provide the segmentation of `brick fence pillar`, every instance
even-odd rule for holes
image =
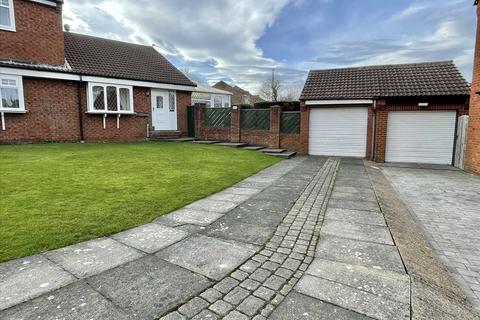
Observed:
[[[377,108],[375,121],[376,123],[375,150],[375,161],[381,163],[385,162],[385,154],[387,139],[388,114],[387,108],[385,100],[377,100]]]
[[[302,155],[308,155],[309,149],[308,151],[309,137],[309,108],[306,106],[305,101],[301,101],[300,108],[301,119],[300,128],[300,143],[299,154]]]
[[[281,107],[276,105],[277,106],[274,106],[270,107],[270,128],[269,135],[270,133],[269,144],[269,148],[280,148],[280,128]]]
[[[237,143],[240,142],[241,131],[240,122],[240,116],[241,108],[238,106],[233,106],[231,110],[231,123],[230,138],[231,142]]]
[[[195,104],[194,106],[195,118],[195,137],[199,139],[205,139],[205,122],[206,104]]]

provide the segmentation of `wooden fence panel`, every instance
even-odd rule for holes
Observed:
[[[462,116],[458,118],[457,132],[457,136],[455,152],[455,166],[461,169],[464,169],[464,165],[466,148],[467,133],[468,129],[469,116]]]
[[[227,108],[206,108],[205,115],[205,127],[212,128],[225,128],[230,127],[231,123],[231,109]]]
[[[241,109],[241,117],[240,121],[241,129],[246,130],[270,130],[270,109]]]

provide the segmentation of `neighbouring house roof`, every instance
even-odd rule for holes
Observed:
[[[468,96],[470,88],[467,82],[452,61],[442,61],[440,62],[433,62],[409,64],[385,65],[323,70],[314,70],[310,71],[300,98],[302,100],[358,99],[371,99],[381,97],[431,96]]]
[[[161,83],[179,85],[194,86],[196,85],[157,51],[151,46],[146,46],[117,41],[73,33],[69,32],[65,32],[65,54],[67,63],[72,69],[74,73],[85,75]]]
[[[259,102],[263,102],[264,100],[260,97],[257,95],[252,95],[250,92],[243,89],[237,86],[232,86],[224,81],[223,80],[218,82],[212,87],[219,89],[227,91],[232,93],[232,104],[253,104]]]
[[[232,95],[232,93],[227,91],[215,88],[198,82],[196,82],[197,87],[192,91],[197,92],[198,92],[214,94],[231,95]]]

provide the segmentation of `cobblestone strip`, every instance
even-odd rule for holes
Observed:
[[[332,189],[339,163],[339,159],[329,158],[310,184],[306,188],[263,249],[226,277],[213,286],[162,318],[166,320],[181,319],[253,319],[257,320],[266,319],[292,289],[309,265],[313,259],[328,199]]]

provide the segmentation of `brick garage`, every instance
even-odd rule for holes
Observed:
[[[391,159],[406,159],[406,162],[417,162],[448,163],[452,162],[456,120],[457,116],[468,114],[469,86],[456,67],[451,61],[429,63],[377,66],[367,67],[311,71],[301,96],[301,115],[300,153],[305,154],[322,154],[365,157],[383,163],[389,154]],[[320,128],[312,117],[313,110],[331,110],[332,121],[329,127]],[[389,118],[405,118],[403,125],[407,127],[425,117],[427,121],[402,132],[393,127],[389,129]],[[358,110],[358,108],[365,110],[361,119],[355,117],[346,121],[337,118],[344,113],[334,111],[345,109]],[[432,157],[425,155],[411,156],[425,146],[431,148]],[[440,114],[448,117],[445,127],[439,122],[435,122]],[[435,140],[437,136],[445,142],[443,146],[435,146]],[[422,132],[416,137],[409,137],[415,131]],[[443,128],[450,130],[448,134],[442,133]],[[322,119],[315,111],[317,119]],[[434,121],[429,125],[429,117]],[[349,129],[358,126],[358,130]],[[395,145],[397,139],[401,145]],[[445,150],[451,153],[445,156]],[[423,129],[431,126],[428,131]],[[320,132],[316,137],[314,132]]]
[[[0,131],[0,143],[59,141],[135,141],[144,140],[149,135],[161,136],[188,135],[187,108],[191,103],[191,92],[196,85],[152,47],[138,45],[66,32],[62,30],[62,0],[45,0],[41,2],[22,0],[13,0],[13,7],[9,1],[8,7],[14,18],[10,27],[0,29],[0,86],[5,94],[9,94],[8,105],[6,99],[0,100],[0,113],[2,117],[2,127]],[[156,126],[157,132],[147,132],[154,127],[153,118],[161,122],[163,115],[152,103],[158,94],[162,95],[170,122],[166,125]],[[169,117],[173,110],[176,117]]]

